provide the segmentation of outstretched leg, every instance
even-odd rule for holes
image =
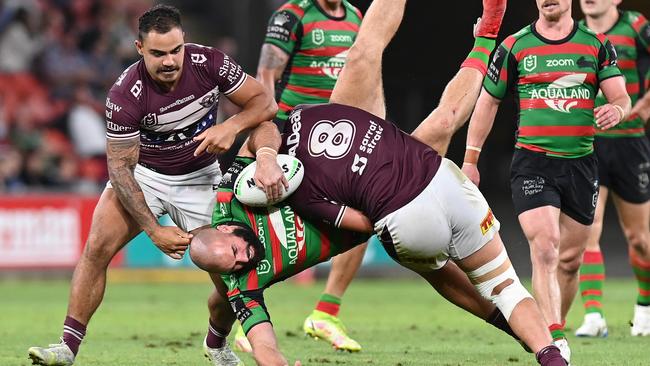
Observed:
[[[330,102],[348,105],[360,108],[381,118],[386,116],[382,77],[382,58],[384,50],[397,31],[403,17],[406,0],[374,0],[370,6],[366,14],[354,44],[350,49],[344,66],[338,78],[330,98]]]
[[[413,132],[412,136],[434,148],[439,154],[445,156],[452,136],[469,118],[478,98],[484,77],[487,71],[489,57],[496,44],[495,40],[498,34],[506,8],[506,0],[483,0],[483,14],[474,29],[475,41],[474,46],[458,72],[446,86],[438,106],[430,114]]]
[[[403,17],[406,0],[374,0],[365,16],[355,42],[348,52],[345,64],[338,78],[330,98],[330,103],[337,103],[357,107],[384,119],[386,115],[381,68],[383,52],[396,32]],[[361,263],[367,243],[354,249],[341,254],[332,259],[332,266],[325,290],[313,312],[306,319],[302,329],[309,335],[327,340],[337,349],[354,352],[361,350],[361,346],[346,334],[345,329],[337,316],[341,298],[354,277]]]
[[[559,349],[551,345],[552,340],[546,326],[543,316],[535,301],[521,283],[513,268],[499,235],[497,233],[493,239],[477,251],[465,258],[458,260],[457,264],[466,272],[471,281],[482,296],[492,301],[501,311],[515,333],[535,352],[538,360],[543,365],[563,365],[564,361],[561,357]]]
[[[450,302],[480,318],[511,336],[521,343],[524,348],[530,352],[530,350],[513,332],[504,316],[501,312],[494,304],[483,297],[481,295],[472,284],[466,274],[452,261],[448,261],[442,268],[431,272],[416,272],[421,276],[441,295]]]

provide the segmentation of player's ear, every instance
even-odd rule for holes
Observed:
[[[142,42],[138,39],[137,38],[134,42],[134,44],[139,55],[143,56],[143,47]]]
[[[231,225],[221,224],[223,225],[217,225],[216,228],[218,230],[221,232],[226,233],[232,233],[236,227]]]

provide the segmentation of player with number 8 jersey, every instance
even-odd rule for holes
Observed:
[[[300,105],[293,110],[285,127],[283,144],[280,151],[293,156],[299,156],[305,167],[306,173],[300,186],[287,201],[306,218],[321,220],[338,228],[347,206],[362,210],[374,222],[405,205],[422,192],[432,179],[441,163],[441,157],[425,144],[406,136],[397,126],[360,109],[338,104],[322,105]],[[391,184],[376,184],[376,182],[391,182]],[[402,154],[397,155],[393,152],[399,150]],[[321,171],[328,174],[313,173]],[[302,156],[310,157],[303,160]]]

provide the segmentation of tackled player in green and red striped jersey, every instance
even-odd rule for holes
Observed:
[[[235,274],[227,275],[222,277],[228,289],[229,300],[236,308],[238,312],[245,312],[250,315],[239,317],[245,332],[260,322],[271,320],[265,309],[262,293],[268,286],[283,280],[366,241],[367,235],[338,230],[334,227],[302,220],[289,205],[280,205],[267,208],[255,208],[243,205],[234,197],[233,185],[239,173],[246,166],[255,160],[251,158],[238,157],[224,176],[217,194],[217,202],[213,215],[212,226],[227,225],[242,225],[253,230],[263,249],[256,251],[260,256],[256,269],[239,271]]]
[[[518,125],[510,178],[513,203],[521,226],[531,248],[533,291],[555,342],[568,364],[571,354],[564,332],[564,320],[578,288],[577,272],[591,230],[598,194],[598,171],[593,144],[596,127],[606,130],[620,123],[630,112],[631,104],[621,72],[616,65],[616,51],[606,36],[597,34],[571,17],[571,0],[536,0],[539,15],[535,22],[505,39],[495,52],[469,127],[463,172],[477,185],[480,179],[477,164],[480,151],[492,127],[500,102],[511,89],[518,104]],[[595,108],[595,99],[600,88],[609,102]]]
[[[576,336],[591,337],[607,337],[608,330],[602,308],[603,286],[605,278],[605,269],[600,244],[606,205],[611,190],[612,200],[617,210],[620,224],[627,241],[631,265],[636,276],[638,286],[631,331],[632,336],[650,335],[650,144],[645,133],[645,124],[650,116],[650,95],[647,91],[646,69],[650,60],[650,24],[640,12],[618,9],[621,0],[581,0],[580,4],[585,17],[583,23],[596,32],[605,34],[615,47],[618,55],[618,65],[626,79],[626,88],[634,106],[630,115],[624,122],[608,130],[598,130],[594,143],[595,152],[598,159],[599,191],[593,230],[589,238],[580,271],[580,290],[585,311],[584,322],[575,332]],[[606,105],[603,95],[599,93],[595,105]]]

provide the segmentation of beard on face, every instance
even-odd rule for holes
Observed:
[[[555,11],[551,12],[552,13],[546,12],[542,13],[545,19],[546,20],[550,22],[555,22],[559,21],[561,16],[563,12],[560,8],[560,2],[556,0],[546,0],[548,1],[544,1],[542,5],[542,9],[543,9],[545,5],[555,5],[556,7]]]
[[[550,13],[550,14],[548,13],[544,14],[544,18],[548,21],[551,22],[555,22],[559,21],[562,13],[559,10],[558,12]]]

